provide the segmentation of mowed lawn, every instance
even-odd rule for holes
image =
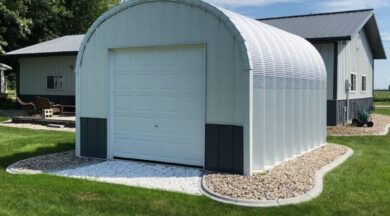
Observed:
[[[0,127],[0,215],[121,215],[261,215],[353,215],[390,215],[390,136],[380,137],[358,137],[354,138],[346,137],[338,138],[329,136],[329,142],[346,145],[354,149],[355,153],[347,162],[326,176],[324,191],[319,198],[303,204],[274,208],[249,208],[239,207],[218,203],[203,197],[191,196],[182,194],[115,185],[44,175],[12,175],[5,172],[5,168],[12,163],[28,157],[74,149],[74,133],[38,131]]]
[[[390,117],[390,108],[376,108],[375,113],[385,115],[389,115]]]

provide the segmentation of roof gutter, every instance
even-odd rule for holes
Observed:
[[[305,39],[312,43],[331,43],[339,41],[348,41],[352,39],[352,37],[350,36],[344,36],[340,37],[331,37],[315,38],[307,38]]]
[[[44,57],[61,56],[77,56],[78,52],[79,51],[68,51],[64,52],[60,52],[42,53],[33,53],[15,54],[10,54],[6,53],[6,56],[11,57],[23,58],[24,57]]]

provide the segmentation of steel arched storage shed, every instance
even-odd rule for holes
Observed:
[[[247,175],[263,170],[287,159],[320,146],[326,143],[326,71],[322,58],[313,46],[302,38],[249,18],[198,0],[135,0],[125,2],[102,15],[89,29],[80,48],[77,60],[76,72],[77,138],[76,152],[78,156],[105,158],[123,158],[198,166],[210,170],[233,172]]]

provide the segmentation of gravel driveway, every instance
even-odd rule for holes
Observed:
[[[198,169],[178,166],[174,166],[121,160],[101,160],[76,157],[74,150],[65,152],[39,156],[17,162],[7,167],[7,171],[11,173],[22,174],[33,174],[46,173],[54,175],[74,178],[78,178],[110,183],[154,189],[185,193],[195,195],[201,195],[200,189],[201,179],[203,175],[203,171]]]
[[[82,167],[51,172],[50,173],[55,175],[93,180],[124,185],[141,187],[153,189],[158,189],[197,195],[201,194],[199,190],[201,179],[203,172],[197,169],[182,167],[143,163],[139,162],[114,160]]]
[[[57,128],[49,127],[42,125],[34,124],[16,123],[12,123],[11,121],[8,121],[4,122],[0,122],[0,126],[16,128],[30,129],[35,130],[42,130],[53,131],[70,132],[74,132],[77,130],[74,128],[66,128],[68,127],[61,128]]]

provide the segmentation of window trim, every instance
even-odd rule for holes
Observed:
[[[50,75],[46,75],[46,87],[47,91],[64,91],[64,75],[62,74],[48,74]],[[49,87],[48,89],[47,81],[48,77],[57,77],[55,76],[60,76],[62,79],[62,83],[61,88],[55,89],[57,88],[50,89]]]
[[[353,93],[357,91],[357,73],[355,72],[351,72],[350,79],[351,86],[350,91],[350,92],[354,92]],[[355,84],[354,86],[353,84],[352,75],[356,76],[355,77]],[[353,90],[353,86],[356,88],[354,89]]]
[[[361,91],[363,92],[367,92],[367,75],[366,74],[362,74],[361,77]],[[365,79],[365,86],[364,84],[365,89],[363,89],[363,83],[364,85],[363,80],[363,76]]]

